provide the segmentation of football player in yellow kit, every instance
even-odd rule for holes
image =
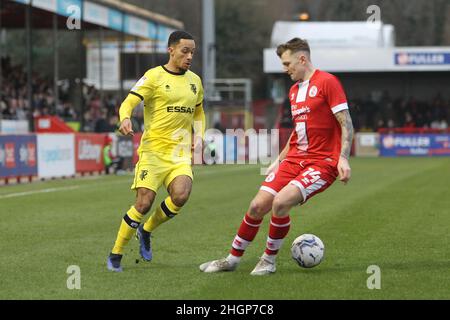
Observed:
[[[169,61],[165,64],[148,70],[132,89],[120,107],[120,132],[125,135],[134,135],[130,118],[133,110],[139,103],[144,102],[144,130],[138,150],[139,160],[135,168],[135,176],[131,189],[136,190],[137,194],[135,203],[124,216],[113,248],[107,260],[108,270],[122,272],[121,262],[124,248],[135,233],[139,241],[141,257],[146,261],[151,261],[152,253],[150,235],[159,225],[176,216],[188,199],[192,188],[193,177],[191,163],[192,132],[194,127],[194,140],[196,145],[201,143],[204,135],[205,119],[203,108],[203,87],[200,77],[189,70],[195,50],[195,42],[192,36],[184,31],[175,31],[169,36],[168,45]],[[146,223],[141,223],[145,214],[150,210],[158,190],[163,184],[170,195],[152,212]]]

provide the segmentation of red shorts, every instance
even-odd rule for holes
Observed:
[[[312,160],[297,161],[292,159],[285,159],[280,164],[277,170],[267,176],[260,189],[275,195],[287,185],[292,184],[298,187],[303,197],[303,203],[313,196],[327,189],[335,180],[338,175],[338,169],[322,161]]]

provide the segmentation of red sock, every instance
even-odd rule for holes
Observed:
[[[273,216],[271,218],[269,230],[269,235],[267,239],[265,253],[268,255],[276,255],[278,252],[285,238],[288,233],[290,226],[290,219],[289,214],[288,216],[280,218]]]
[[[230,253],[235,256],[240,257],[243,255],[246,248],[255,237],[257,233],[262,222],[262,219],[258,220],[254,219],[255,218],[250,217],[247,212],[234,239]]]

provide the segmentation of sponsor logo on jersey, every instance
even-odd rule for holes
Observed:
[[[293,105],[291,107],[292,116],[295,116],[308,113],[311,111],[309,107],[307,106],[302,107],[297,109],[297,106]]]
[[[190,84],[190,88],[193,93],[196,94],[197,94],[197,89],[195,84]]]
[[[309,97],[311,97],[311,98],[316,96],[318,91],[317,87],[316,86],[312,86],[309,91]]]
[[[189,113],[193,114],[195,109],[193,107],[179,106],[168,106],[167,108],[167,112],[187,113]]]

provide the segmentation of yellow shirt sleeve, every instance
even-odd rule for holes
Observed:
[[[201,81],[199,77],[199,92],[196,104],[196,106],[194,114],[194,130],[195,136],[201,136],[203,140],[205,137],[205,127],[206,123],[204,110],[203,107],[204,90]]]
[[[154,92],[154,80],[152,76],[152,69],[150,69],[139,79],[130,91],[130,93],[123,102],[119,110],[119,117],[120,123],[126,118],[130,118],[133,110],[141,101],[147,100],[151,98]]]
[[[121,123],[125,118],[130,118],[133,110],[141,101],[139,97],[135,95],[130,93],[122,103],[119,109],[119,119]]]
[[[202,104],[204,97],[204,91],[200,78],[199,80],[199,92],[197,100],[196,105]]]
[[[155,69],[150,69],[139,79],[130,91],[130,93],[134,94],[143,100],[147,100],[151,98],[152,98],[153,95],[155,90],[155,79],[153,71]]]
[[[205,138],[205,115],[202,104],[196,106],[194,114],[194,132],[196,137],[199,136],[203,139]]]

